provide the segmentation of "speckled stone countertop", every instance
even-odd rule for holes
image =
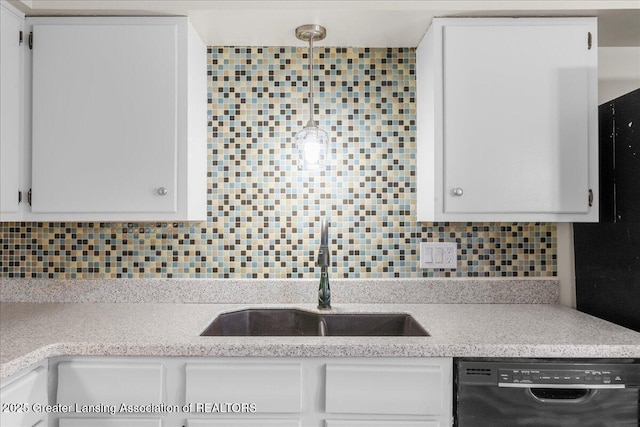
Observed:
[[[350,357],[442,357],[609,357],[640,357],[640,334],[565,307],[549,304],[334,304],[334,312],[409,312],[430,333],[430,337],[199,337],[200,333],[219,313],[245,307],[283,307],[283,304],[137,303],[41,303],[5,302],[0,304],[0,380],[47,357],[65,355],[231,356]],[[315,311],[315,304],[301,303],[285,305]]]
[[[430,337],[199,337],[200,332],[220,313],[246,307],[292,307],[316,311],[317,280],[166,280],[162,279],[138,280],[56,280],[0,279],[0,379],[49,357],[65,355],[148,356],[369,357],[462,357],[640,357],[640,334],[568,308],[558,306],[558,281],[554,278],[500,279],[338,279],[331,282],[334,312],[393,312],[410,313],[429,333]]]

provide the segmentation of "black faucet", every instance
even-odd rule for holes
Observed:
[[[317,266],[321,267],[321,275],[318,293],[318,309],[326,310],[331,309],[331,297],[328,274],[328,267],[330,264],[330,257],[328,243],[328,233],[329,223],[326,218],[322,219],[321,232],[321,243],[317,258],[316,265]]]

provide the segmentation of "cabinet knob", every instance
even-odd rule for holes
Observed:
[[[166,187],[161,187],[157,189],[157,194],[161,196],[164,196],[168,194],[168,191]]]
[[[455,188],[451,190],[452,195],[455,196],[462,196],[463,194],[463,189],[461,188]]]

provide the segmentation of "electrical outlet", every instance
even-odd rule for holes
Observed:
[[[420,242],[420,267],[424,269],[434,269],[438,268],[453,269],[457,269],[457,243],[453,242]]]

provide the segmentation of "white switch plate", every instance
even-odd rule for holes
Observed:
[[[433,269],[438,268],[453,269],[457,268],[457,242],[420,242],[420,267],[424,269]]]

